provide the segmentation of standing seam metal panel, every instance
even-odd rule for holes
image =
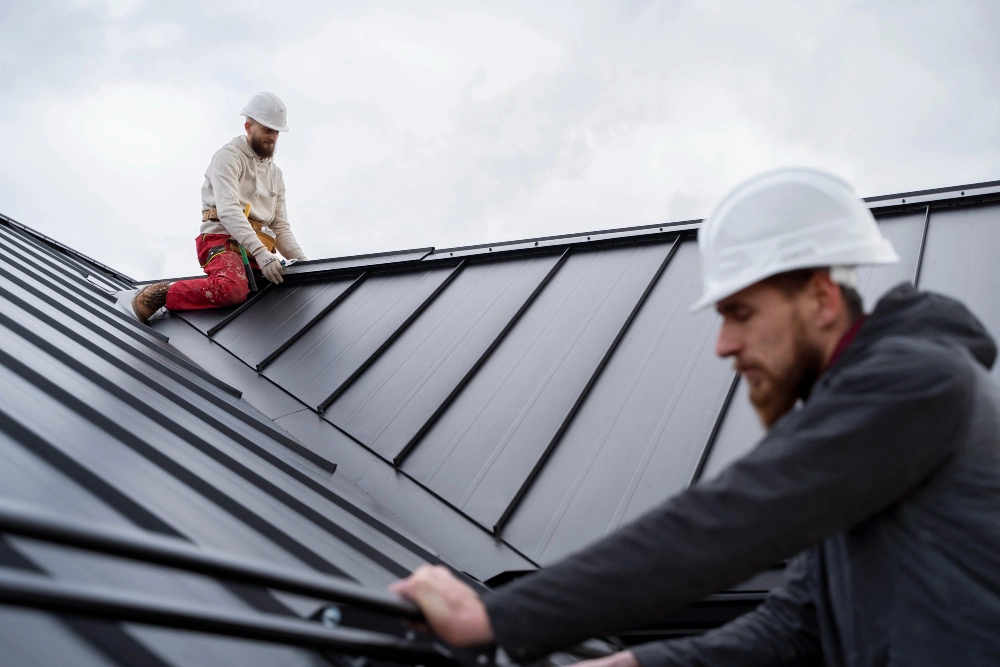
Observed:
[[[415,437],[437,408],[499,334],[556,261],[556,256],[472,265],[430,305],[427,310],[398,341],[325,412],[325,417],[389,460],[399,454],[400,446]]]
[[[465,511],[483,525],[491,528],[518,490],[604,354],[614,336],[668,253],[669,244],[634,246],[572,255],[531,307],[403,465],[405,470]]]
[[[683,241],[563,437],[557,449],[503,532],[509,542],[545,565],[607,533],[629,517],[643,511],[688,483],[701,457],[705,443],[728,388],[732,372],[713,355],[714,314],[708,313],[689,314],[688,308],[701,290],[697,272],[697,250],[695,242]]]

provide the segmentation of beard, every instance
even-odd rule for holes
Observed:
[[[263,138],[251,135],[250,142],[251,147],[258,156],[265,159],[273,157],[276,147],[276,142],[265,145]]]
[[[750,400],[761,422],[766,429],[770,429],[779,419],[791,411],[799,399],[806,400],[823,370],[823,356],[820,348],[800,335],[796,337],[794,356],[791,365],[782,371],[774,371],[754,364],[736,365],[736,371],[752,369],[758,374],[755,382],[748,382]]]

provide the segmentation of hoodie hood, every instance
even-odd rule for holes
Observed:
[[[989,370],[994,364],[997,353],[996,343],[979,319],[961,302],[939,294],[919,291],[904,283],[894,288],[884,296],[862,326],[854,343],[845,353],[846,358],[852,347],[860,349],[886,336],[907,336],[948,342],[966,348],[979,363]]]
[[[262,163],[269,163],[274,158],[262,158],[258,156],[250,145],[245,135],[241,135],[233,138],[228,145],[236,147],[239,150],[249,158],[251,159],[255,159]]]

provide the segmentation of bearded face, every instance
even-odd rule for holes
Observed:
[[[823,370],[825,361],[824,349],[816,332],[807,325],[807,314],[816,312],[815,304],[809,302],[810,295],[790,296],[766,284],[756,284],[719,303],[718,310],[723,316],[723,325],[717,344],[717,353],[724,357],[733,357],[735,368],[747,384],[751,402],[765,428],[770,428],[783,416],[792,410],[799,399],[806,399]]]
[[[822,371],[823,356],[821,349],[806,338],[801,322],[795,319],[791,328],[791,355],[782,355],[769,359],[756,359],[749,357],[734,362],[734,367],[747,383],[751,402],[763,426],[768,429],[782,417],[793,409],[799,399],[806,399]]]
[[[248,119],[246,127],[248,135],[248,141],[251,147],[258,156],[263,159],[271,158],[274,155],[279,132],[266,127],[251,119]]]

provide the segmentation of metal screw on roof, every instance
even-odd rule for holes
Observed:
[[[964,194],[964,191],[961,191],[961,195],[964,196],[965,192]]]
[[[904,199],[902,199],[902,203],[905,203],[906,200]]]
[[[449,254],[450,256],[454,256],[452,255],[455,253],[451,252]]]
[[[481,654],[477,656],[476,660],[477,664],[481,665],[485,665],[489,663],[489,659],[487,655],[483,654]]]
[[[588,235],[587,240],[589,240],[592,238],[589,236]]]
[[[489,248],[489,251],[492,251],[492,248]]]
[[[538,246],[538,242],[537,241],[533,243],[535,244],[533,245]]]
[[[321,621],[324,626],[330,628],[338,627],[342,621],[342,613],[339,607],[332,604],[324,609],[321,615]]]
[[[663,228],[661,227],[660,226],[659,231],[663,231]]]

